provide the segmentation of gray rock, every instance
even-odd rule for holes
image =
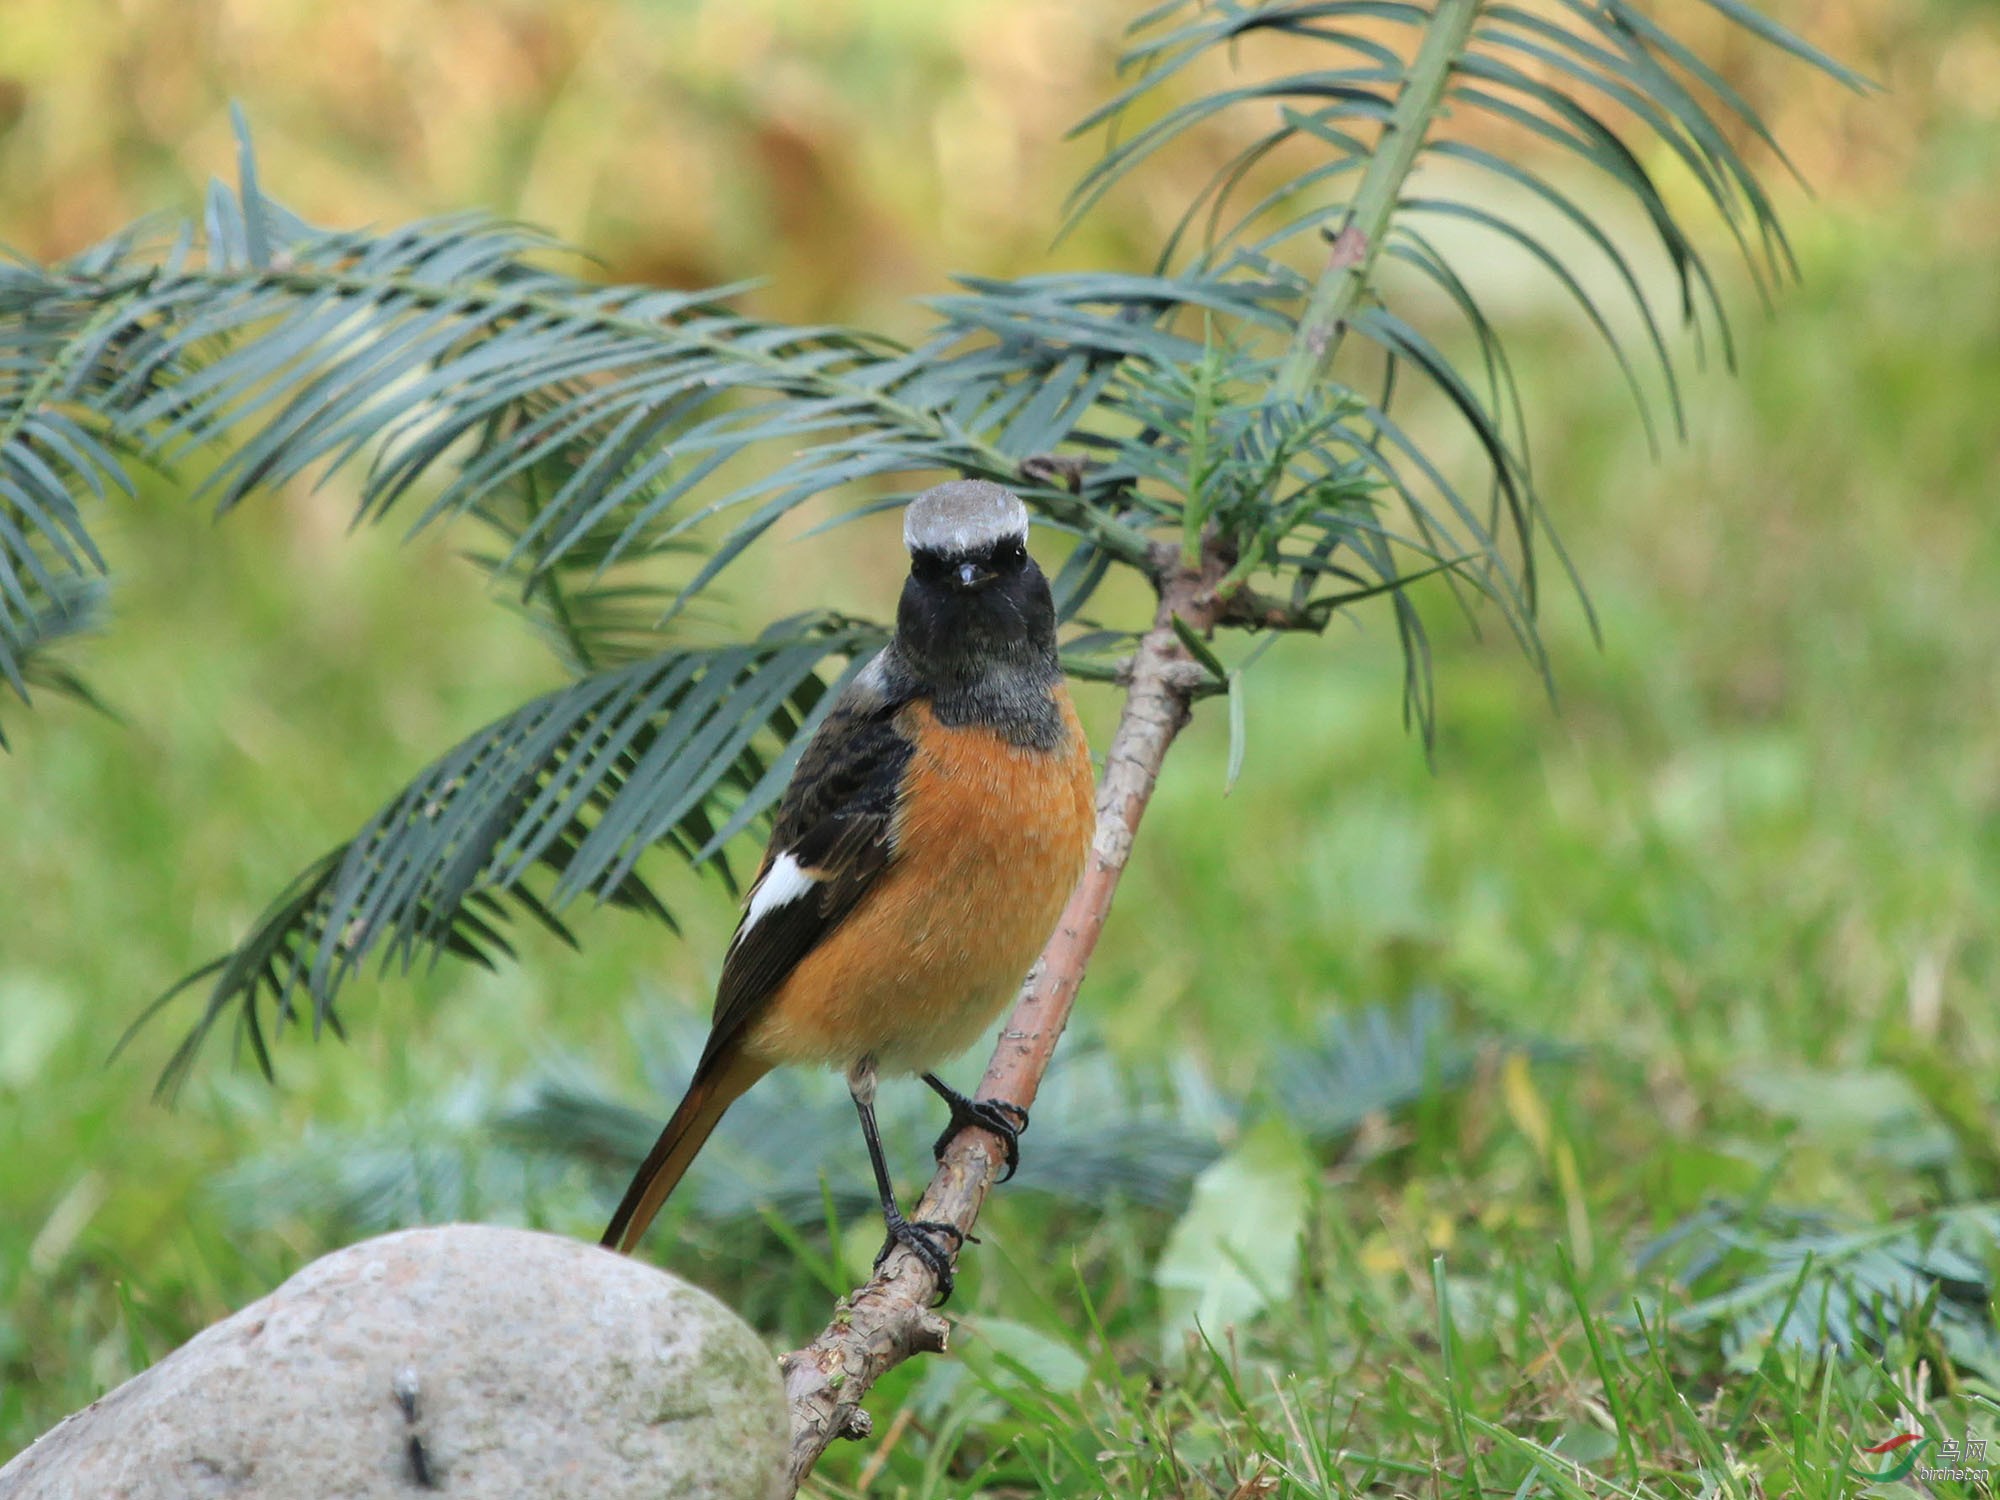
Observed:
[[[422,1497],[428,1485],[444,1497],[621,1500],[764,1500],[776,1493],[787,1444],[787,1414],[774,1358],[751,1329],[711,1296],[656,1269],[569,1238],[494,1227],[460,1225],[395,1233],[332,1253],[46,1434],[0,1472],[3,1500],[350,1500]]]

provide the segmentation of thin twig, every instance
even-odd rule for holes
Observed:
[[[886,1464],[914,1419],[916,1407],[907,1401],[898,1412],[881,1442],[869,1456],[855,1482],[855,1490],[865,1495]]]
[[[1095,947],[1167,750],[1184,724],[1205,671],[1189,657],[1172,623],[1176,614],[1196,632],[1215,624],[1217,582],[1227,567],[1223,559],[1208,556],[1195,568],[1180,567],[1177,558],[1164,573],[1159,612],[1133,658],[1128,692],[1098,791],[1098,824],[1089,865],[1056,930],[1010,1013],[977,1095],[1031,1107],[1071,1010],[1085,968]],[[949,1326],[931,1307],[937,1291],[935,1277],[916,1256],[900,1248],[888,1257],[869,1283],[839,1304],[832,1322],[810,1343],[780,1361],[794,1424],[789,1479],[793,1493],[834,1439],[866,1437],[873,1427],[860,1403],[880,1376],[914,1354],[944,1350]],[[969,1235],[1003,1160],[995,1137],[968,1129],[954,1140],[912,1217],[950,1223]]]
[[[1397,102],[1329,250],[1328,263],[1317,282],[1274,386],[1275,393],[1294,401],[1305,402],[1329,366],[1351,314],[1371,284],[1374,267],[1428,130],[1437,116],[1454,67],[1464,49],[1480,10],[1479,0],[1438,0],[1404,80]]]

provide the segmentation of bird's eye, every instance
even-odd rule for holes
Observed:
[[[1024,543],[1016,539],[1009,539],[1000,543],[994,550],[993,559],[997,568],[1010,571],[1019,568],[1026,564],[1027,555]]]

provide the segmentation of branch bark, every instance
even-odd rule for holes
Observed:
[[[1464,50],[1480,11],[1480,0],[1437,0],[1390,117],[1330,249],[1328,264],[1316,284],[1273,387],[1274,393],[1294,401],[1306,401],[1329,367],[1352,312],[1372,283],[1374,267],[1427,132],[1439,113],[1455,65]]]
[[[1198,632],[1212,629],[1223,606],[1216,587],[1226,570],[1226,560],[1206,555],[1194,568],[1182,565],[1177,547],[1163,547],[1156,556],[1161,598],[1156,618],[1133,658],[1126,698],[1098,790],[1098,822],[1090,862],[1055,931],[1007,1019],[977,1095],[1031,1107],[1070,1012],[1167,752],[1188,718],[1194,695],[1208,675],[1187,653],[1172,625],[1175,615]],[[933,1275],[915,1256],[900,1248],[888,1257],[869,1283],[838,1304],[832,1322],[811,1343],[780,1360],[793,1420],[788,1493],[794,1493],[833,1440],[868,1436],[873,1426],[861,1403],[874,1383],[891,1368],[918,1353],[944,1350],[949,1326],[930,1306],[937,1292]],[[954,1140],[911,1218],[952,1223],[968,1236],[1003,1163],[998,1140],[983,1131],[966,1130]]]

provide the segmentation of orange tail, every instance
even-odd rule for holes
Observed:
[[[685,1095],[634,1178],[600,1241],[602,1245],[630,1254],[729,1106],[767,1071],[769,1066],[738,1054],[718,1060],[711,1070],[699,1068]]]

